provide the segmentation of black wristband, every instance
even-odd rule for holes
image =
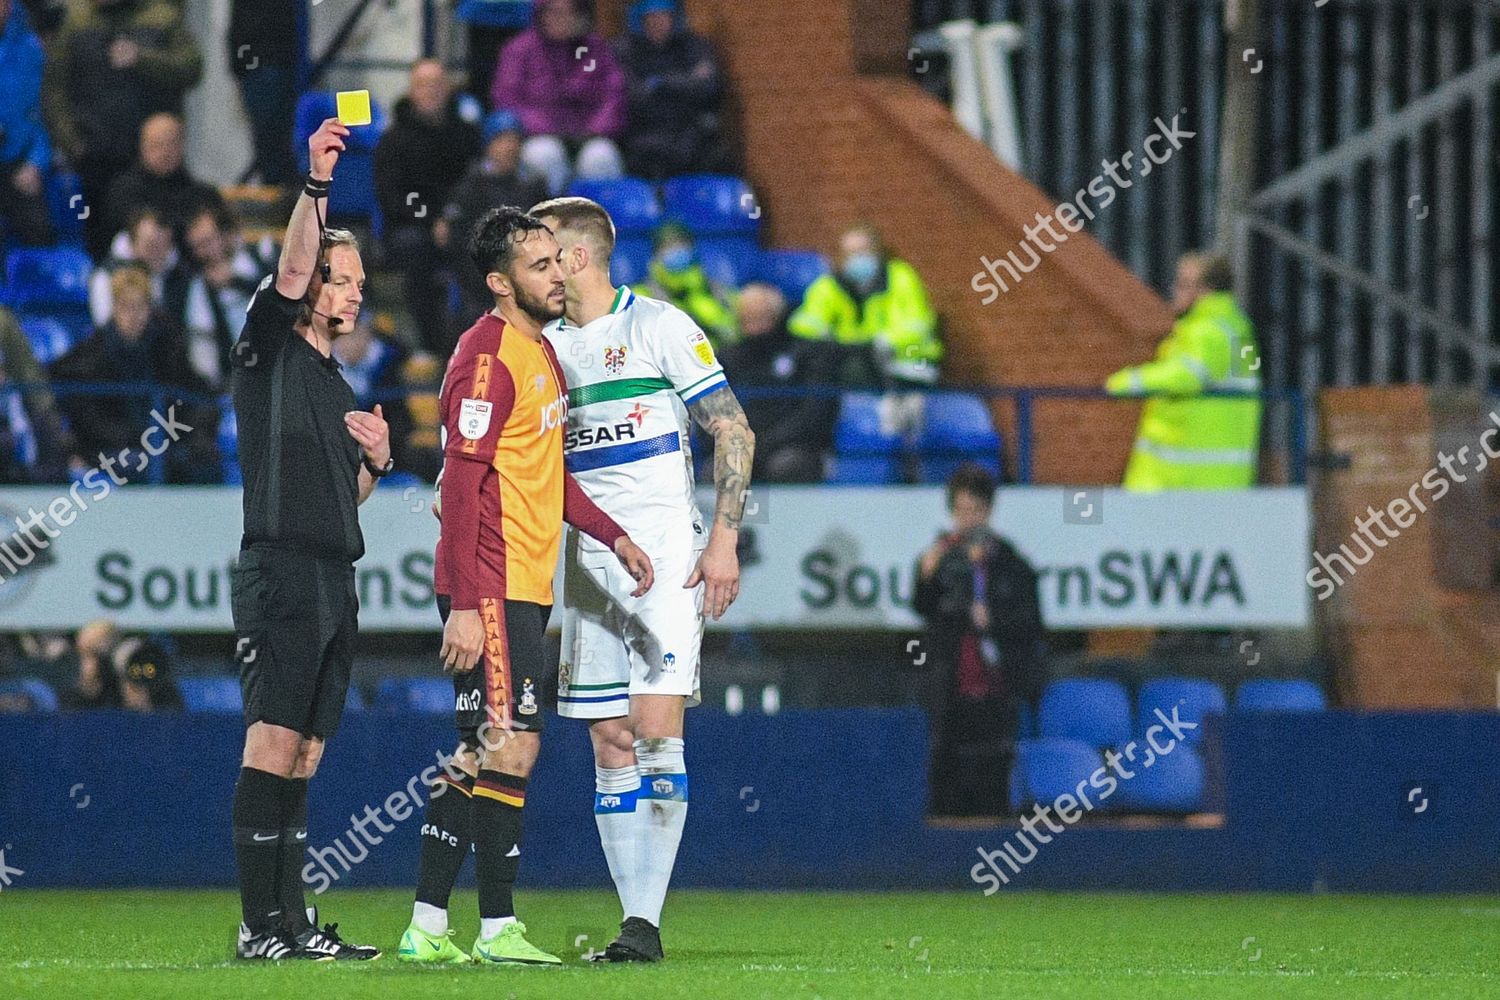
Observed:
[[[304,182],[304,193],[313,199],[327,198],[331,187],[331,179],[322,181],[315,179],[309,172]]]

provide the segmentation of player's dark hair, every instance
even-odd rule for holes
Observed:
[[[565,231],[587,241],[606,271],[616,243],[616,229],[607,211],[597,202],[584,197],[568,196],[544,201],[530,208],[530,214],[540,219],[550,217],[557,219],[559,232]]]
[[[997,484],[990,472],[978,464],[970,462],[962,465],[951,474],[946,485],[947,503],[951,508],[958,493],[966,493],[988,506],[993,506]]]
[[[476,223],[469,238],[467,249],[470,257],[483,274],[507,272],[514,260],[516,247],[532,233],[548,229],[536,216],[514,206],[500,206],[489,211]]]

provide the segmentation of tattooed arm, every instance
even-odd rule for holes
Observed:
[[[726,385],[691,404],[688,408],[695,421],[714,438],[714,478],[717,495],[714,518],[707,545],[685,587],[692,588],[702,581],[705,585],[703,612],[717,621],[737,597],[739,586],[739,568],[736,550],[739,530],[750,488],[750,477],[754,452],[754,437],[741,406],[730,388]]]

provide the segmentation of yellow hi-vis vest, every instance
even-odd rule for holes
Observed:
[[[808,287],[802,304],[788,320],[788,330],[797,337],[814,340],[828,340],[845,345],[882,344],[885,350],[883,366],[887,374],[914,382],[929,383],[937,381],[939,363],[943,356],[943,345],[937,334],[937,317],[931,306],[924,285],[914,268],[904,260],[892,259],[886,263],[885,287],[858,303],[833,274],[821,276]]]
[[[1247,488],[1255,483],[1262,404],[1259,398],[1204,397],[1207,391],[1260,392],[1259,355],[1250,321],[1238,308],[1228,292],[1214,292],[1200,297],[1160,344],[1155,360],[1114,373],[1105,384],[1112,396],[1148,396],[1123,483],[1126,489],[1143,491]]]

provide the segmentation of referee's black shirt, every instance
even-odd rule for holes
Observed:
[[[356,408],[356,400],[336,361],[325,357],[294,329],[302,304],[278,293],[273,273],[262,282],[249,307],[247,319],[233,354],[233,402],[238,425],[239,454],[243,477],[244,546],[260,543],[276,543],[319,554],[357,561],[365,551],[357,514],[360,447],[345,427],[344,414]]]

